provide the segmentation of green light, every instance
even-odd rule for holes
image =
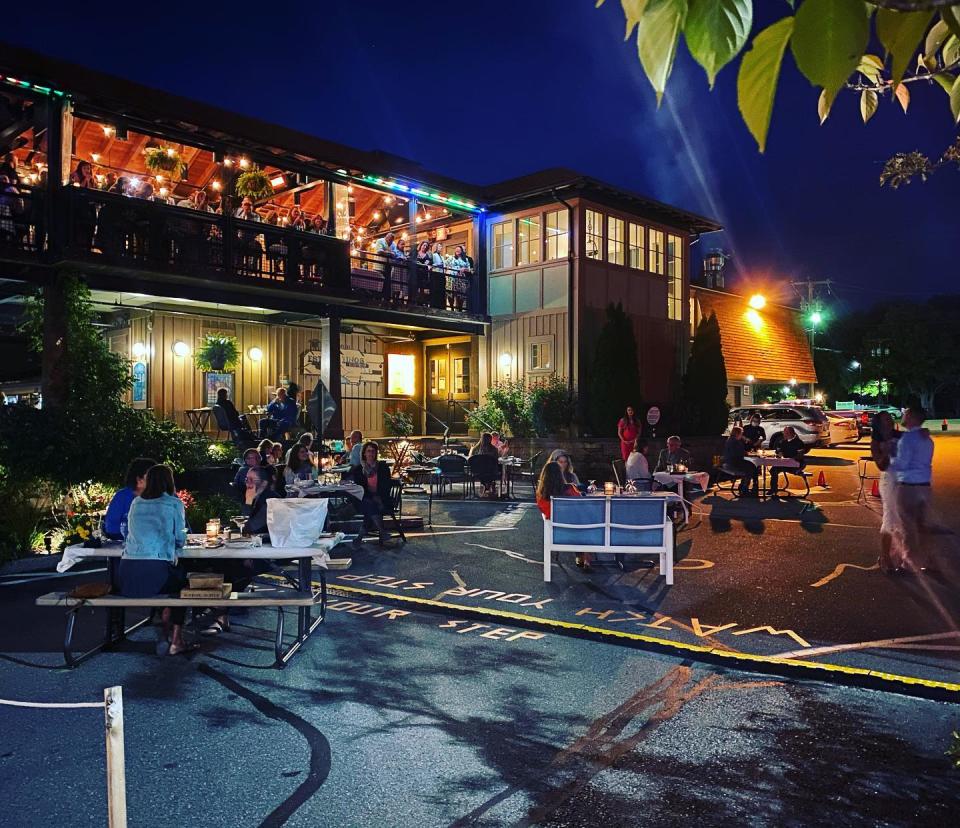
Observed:
[[[814,325],[818,325],[822,322],[823,316],[819,311],[814,311],[810,316],[810,320]]]

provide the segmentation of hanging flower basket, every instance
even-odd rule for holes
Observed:
[[[268,175],[258,166],[254,166],[249,170],[245,171],[238,176],[235,183],[235,193],[240,198],[249,198],[255,201],[261,200],[272,196],[274,192]]]
[[[186,171],[186,166],[177,150],[171,147],[150,147],[145,150],[145,167],[155,175],[164,175],[176,180],[182,179]]]
[[[204,371],[220,372],[233,369],[236,365],[239,358],[239,347],[238,340],[232,336],[220,334],[207,334],[195,354],[195,363],[197,368]]]

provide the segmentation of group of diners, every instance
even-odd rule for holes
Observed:
[[[734,425],[726,442],[723,455],[722,469],[739,480],[738,493],[745,497],[759,497],[760,466],[747,460],[748,454],[758,452],[767,440],[767,435],[761,424],[761,416],[754,412],[746,426]],[[786,426],[783,430],[782,438],[777,445],[775,453],[778,457],[796,461],[796,470],[802,470],[805,466],[805,459],[808,449],[792,426]],[[769,492],[770,497],[779,497],[779,480],[781,473],[786,480],[785,468],[772,465],[770,471],[771,480]]]

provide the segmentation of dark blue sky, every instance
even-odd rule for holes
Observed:
[[[592,0],[488,0],[480,3],[330,0],[244,10],[239,5],[173,4],[162,13],[156,5],[104,2],[79,17],[75,5],[53,15],[21,3],[5,10],[3,37],[63,58],[362,148],[378,148],[415,159],[430,169],[482,184],[551,166],[565,166],[719,219],[728,230],[717,242],[705,237],[704,247],[721,245],[734,253],[736,266],[746,280],[835,279],[837,311],[882,300],[954,291],[960,256],[957,210],[960,179],[954,169],[897,191],[877,185],[883,161],[897,150],[920,149],[934,156],[951,142],[954,131],[942,90],[916,88],[908,117],[886,100],[868,127],[860,123],[858,103],[851,93],[840,97],[826,126],[817,125],[815,91],[786,58],[766,153],[760,156],[735,107],[735,67],[726,67],[711,94],[704,73],[682,50],[661,109],[638,63],[634,42],[623,43],[623,15],[616,0],[596,11]]]

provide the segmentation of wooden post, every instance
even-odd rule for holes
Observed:
[[[125,785],[124,735],[122,689],[119,685],[104,689],[108,807],[108,828],[127,828]]]

